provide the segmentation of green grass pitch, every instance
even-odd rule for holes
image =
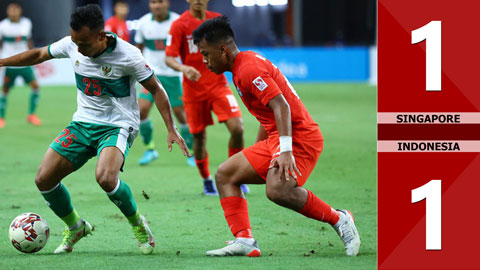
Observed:
[[[46,205],[34,183],[36,171],[49,144],[70,121],[76,106],[76,91],[74,87],[42,87],[38,115],[43,121],[43,127],[34,127],[26,123],[29,89],[25,87],[15,87],[9,96],[5,128],[0,131],[0,269],[23,269],[28,266],[37,269],[376,269],[377,247],[376,168],[376,88],[363,84],[295,84],[295,88],[322,131],[325,139],[324,150],[316,167],[305,186],[334,207],[350,209],[355,216],[362,243],[359,256],[354,258],[346,257],[342,243],[330,226],[310,219],[274,204],[266,198],[264,186],[251,186],[251,193],[247,195],[253,233],[262,251],[262,258],[235,257],[223,258],[209,258],[204,255],[206,250],[223,247],[225,240],[232,240],[218,198],[201,196],[202,184],[197,169],[188,166],[176,145],[172,153],[168,153],[164,125],[158,112],[153,109],[151,115],[155,125],[154,138],[161,156],[148,167],[141,167],[136,163],[145,149],[139,137],[133,146],[125,164],[125,172],[119,174],[131,187],[140,210],[147,218],[156,238],[156,248],[152,256],[140,255],[129,226],[119,211],[94,180],[95,158],[63,181],[69,190],[75,207],[81,216],[97,227],[93,235],[80,241],[72,254],[58,256],[51,253],[61,241],[64,225]],[[45,248],[36,254],[21,254],[10,245],[8,238],[8,226],[13,218],[23,212],[37,212],[49,222],[51,236]],[[216,124],[207,129],[211,172],[215,173],[216,167],[227,158],[228,131],[224,125]],[[244,117],[246,147],[255,141],[258,123],[241,104]],[[142,195],[142,190],[150,196],[148,201]]]

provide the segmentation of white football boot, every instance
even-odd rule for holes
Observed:
[[[239,256],[258,257],[262,254],[259,248],[256,240],[252,239],[239,238],[234,240],[225,242],[228,245],[220,249],[212,250],[206,252],[206,256]],[[252,242],[252,244],[248,243],[250,239]]]
[[[339,224],[335,225],[334,228],[340,237],[344,244],[347,257],[348,256],[355,256],[358,254],[361,243],[360,237],[358,233],[357,229],[355,225],[353,216],[350,211],[346,210],[336,210],[342,213],[344,215],[340,217]]]

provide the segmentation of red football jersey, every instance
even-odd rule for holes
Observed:
[[[184,76],[183,84],[184,96],[184,101],[201,101],[209,98],[209,96],[216,95],[217,90],[224,91],[226,84],[228,88],[228,84],[226,78],[223,74],[217,75],[209,70],[203,61],[203,57],[197,47],[193,42],[192,33],[203,21],[193,17],[187,9],[173,24],[171,25],[169,38],[167,40],[166,56],[176,57],[180,56],[183,64],[191,66],[198,70],[201,74],[201,78],[196,82],[189,80]],[[216,17],[221,16],[221,14],[206,10],[206,20]]]
[[[292,136],[297,138],[302,135],[309,135],[307,139],[323,139],[318,126],[313,120],[293,87],[282,73],[267,59],[251,51],[241,52],[236,57],[232,73],[234,83],[242,100],[251,114],[255,116],[265,129],[269,136],[274,134],[278,135],[274,113],[267,105],[271,99],[282,93],[290,107],[292,124]]]
[[[128,42],[130,42],[130,31],[128,30],[126,22],[121,20],[115,16],[110,17],[105,23],[105,31],[109,31],[114,33],[119,37],[124,40]]]

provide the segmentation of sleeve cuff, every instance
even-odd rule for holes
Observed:
[[[48,47],[48,53],[52,58],[56,58],[52,55],[51,50],[51,43]]]
[[[152,70],[152,74],[143,80],[139,81],[139,83],[142,83],[149,80],[149,79],[153,77],[151,76],[154,76],[154,72]]]

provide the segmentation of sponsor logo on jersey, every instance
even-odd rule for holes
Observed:
[[[104,76],[108,76],[112,75],[112,66],[110,64],[106,64],[102,66],[101,69]]]
[[[268,84],[259,76],[253,80],[253,84],[260,90],[258,91],[263,91],[264,89],[268,87]]]

